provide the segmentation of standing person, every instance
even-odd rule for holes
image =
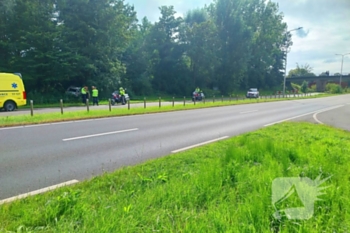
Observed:
[[[92,91],[93,105],[97,104],[96,105],[98,106],[99,105],[98,102],[98,89],[94,86],[92,86]]]
[[[87,94],[87,87],[85,86],[81,88],[82,103],[85,104],[86,104]]]

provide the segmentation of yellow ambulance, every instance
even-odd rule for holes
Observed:
[[[23,106],[26,105],[26,99],[27,99],[25,90],[22,78],[22,75],[19,73],[0,73],[0,109],[4,109],[6,111],[12,111],[19,107],[19,106]]]

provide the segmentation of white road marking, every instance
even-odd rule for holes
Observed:
[[[260,111],[258,110],[251,110],[253,111],[240,112],[240,114],[246,114]]]
[[[229,136],[225,136],[220,138],[219,138],[208,141],[202,143],[196,144],[191,146],[176,150],[175,150],[170,153],[176,153],[190,149],[201,146],[207,144],[221,140],[229,138],[227,137]]]
[[[342,107],[345,105],[341,105],[337,106],[331,109],[327,109],[322,111],[316,112],[313,116],[314,120],[318,123],[320,124],[324,124],[324,123],[317,119],[317,115],[320,113],[324,112],[329,111],[336,108]]]
[[[67,124],[74,123],[71,121],[65,121],[61,122],[51,123],[51,125],[56,125]]]
[[[23,126],[24,128],[39,127],[44,126],[48,126],[52,124],[50,123],[45,123],[43,124],[39,124],[31,125],[27,125]]]
[[[96,137],[108,135],[122,133],[126,132],[135,131],[139,129],[137,128],[133,129],[132,129],[117,131],[104,133],[98,134],[89,135],[76,137],[64,139],[61,140],[63,141],[68,141],[84,139],[94,137]]]
[[[315,113],[313,116],[313,119],[318,123],[323,125],[324,123],[320,121],[317,119],[317,114],[319,113]]]
[[[337,106],[328,108],[321,110],[314,111],[304,114],[289,118],[275,122],[268,124],[264,125],[264,127],[270,126],[276,124],[284,122],[290,120],[298,118],[309,115],[315,113],[331,110],[337,108],[344,106],[345,105],[339,105]]]
[[[15,126],[17,127],[12,127],[0,128],[0,130],[5,130],[16,129],[23,128],[23,126]]]
[[[51,186],[45,188],[30,192],[16,196],[12,197],[2,200],[0,200],[0,205],[5,204],[3,203],[8,203],[13,201],[25,198],[29,196],[31,196],[39,194],[53,190],[61,187],[70,185],[80,182],[77,180],[73,180]]]

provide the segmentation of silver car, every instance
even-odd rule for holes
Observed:
[[[246,97],[249,98],[259,98],[259,92],[257,88],[250,88],[247,92]]]
[[[66,95],[70,95],[72,96],[79,97],[81,94],[81,87],[77,87],[71,86],[66,90]]]

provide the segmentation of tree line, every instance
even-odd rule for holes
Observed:
[[[159,20],[152,23],[146,17],[138,20],[133,6],[121,0],[0,0],[0,72],[21,72],[28,93],[39,93],[43,95],[50,93],[62,93],[70,86],[98,86],[101,93],[109,93],[121,86],[128,88],[129,92],[135,95],[151,95],[155,93],[178,95],[190,94],[196,86],[204,90],[216,89],[223,94],[229,94],[237,90],[255,87],[268,89],[283,84],[285,52],[292,43],[290,34],[286,32],[287,26],[283,21],[283,14],[279,12],[278,5],[270,1],[258,0],[215,0],[210,4],[187,12],[184,17],[176,17],[176,12],[173,6],[161,6]]]

